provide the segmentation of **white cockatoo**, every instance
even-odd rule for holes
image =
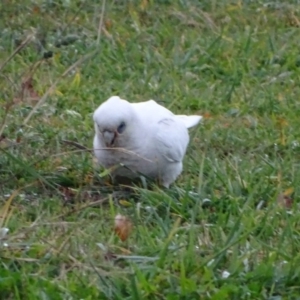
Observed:
[[[98,107],[93,114],[93,118],[95,126],[95,133],[93,145],[95,155],[98,161],[102,166],[111,170],[112,177],[118,176],[127,177],[132,179],[141,175],[158,180],[159,183],[168,188],[170,184],[174,182],[178,176],[182,171],[182,161],[184,157],[189,140],[188,128],[197,125],[202,118],[201,116],[195,116],[175,115],[170,111],[152,100],[136,103],[131,103],[116,96],[112,96]]]

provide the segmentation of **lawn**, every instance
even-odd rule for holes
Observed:
[[[26,0],[1,0],[0,8],[0,299],[270,299],[300,299],[300,215],[298,202],[300,175],[300,51],[300,5],[295,1],[121,0],[110,1]],[[113,193],[122,187],[112,185],[107,171],[97,167],[91,151],[94,132],[92,114],[99,105],[113,94],[133,102],[153,99],[178,114],[199,114],[204,116],[202,124],[190,130],[190,144],[184,162],[184,171],[168,191],[150,182],[134,187],[130,197],[116,199]],[[127,218],[131,230],[128,236],[115,229],[115,218],[119,214]]]

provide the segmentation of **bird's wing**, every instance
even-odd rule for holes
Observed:
[[[192,116],[174,115],[171,111],[155,102],[154,100],[148,100],[150,101],[135,103],[131,103],[140,119],[147,127],[154,131],[154,141],[158,152],[169,161],[176,162],[182,161],[189,141],[189,137],[187,128],[194,126],[201,120],[202,116]]]
[[[155,102],[154,100],[150,100],[148,101],[136,103],[131,103],[132,106],[141,120],[147,120],[148,124],[152,124],[156,123],[165,118],[174,116],[174,115],[171,111]]]
[[[141,117],[148,120],[148,122],[157,122],[162,119],[173,116],[178,119],[184,124],[186,128],[190,128],[198,124],[202,118],[202,116],[193,115],[189,116],[185,115],[174,115],[171,111],[155,102],[154,100],[150,100],[148,101],[136,103],[131,103],[134,108],[140,117]]]
[[[180,162],[183,158],[189,141],[189,137],[188,132],[183,123],[179,121],[172,117],[170,118],[166,118],[159,121],[156,128],[157,130],[154,137],[156,146],[156,148],[161,155],[171,162]]]

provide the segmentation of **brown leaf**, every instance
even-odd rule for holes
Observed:
[[[207,119],[212,118],[212,116],[209,112],[205,112],[203,115],[204,118]]]
[[[21,141],[21,136],[19,134],[16,138],[16,143],[20,143]]]
[[[39,97],[38,93],[34,90],[33,81],[32,77],[31,76],[27,78],[22,82],[21,88],[22,86],[22,93],[23,97],[39,98]]]
[[[284,193],[282,193],[278,195],[277,199],[278,205],[283,207],[289,209],[291,208],[293,203],[293,199],[288,195]]]
[[[21,91],[12,99],[13,104],[18,104],[23,102],[23,101],[27,103],[32,104],[40,99],[40,97],[39,95],[34,88],[34,86],[32,76],[28,76],[22,81],[21,86]]]
[[[123,241],[125,241],[128,237],[132,230],[133,225],[132,224],[130,220],[127,217],[120,214],[118,214],[115,218],[115,225],[114,229],[116,233],[120,238]]]
[[[108,31],[112,26],[112,21],[110,19],[106,19],[104,22],[105,27]]]
[[[62,196],[63,196],[65,204],[66,203],[73,203],[75,198],[76,194],[73,190],[67,187],[60,187],[60,191],[62,192]]]
[[[35,14],[39,14],[40,12],[40,8],[38,6],[34,6],[32,10],[33,13]]]

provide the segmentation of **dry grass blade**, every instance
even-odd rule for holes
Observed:
[[[70,145],[82,150],[91,151],[92,151],[92,149],[88,149],[88,148],[76,142],[68,140],[62,140],[62,142],[68,145]]]
[[[104,18],[105,6],[106,2],[107,1],[103,0],[102,6],[100,19],[99,24],[98,30],[97,41],[97,45],[99,45],[100,44],[101,32],[103,29],[103,22]]]
[[[54,217],[53,220],[60,219],[69,215],[71,215],[78,212],[83,210],[84,209],[88,207],[93,207],[93,206],[102,204],[108,201],[109,200],[108,197],[103,197],[103,199],[98,200],[91,203],[86,204],[81,206],[77,208],[75,208],[67,212]]]
[[[19,191],[20,190],[15,190],[6,202],[0,211],[0,228],[2,228],[8,215],[10,206],[13,199],[18,195]]]

